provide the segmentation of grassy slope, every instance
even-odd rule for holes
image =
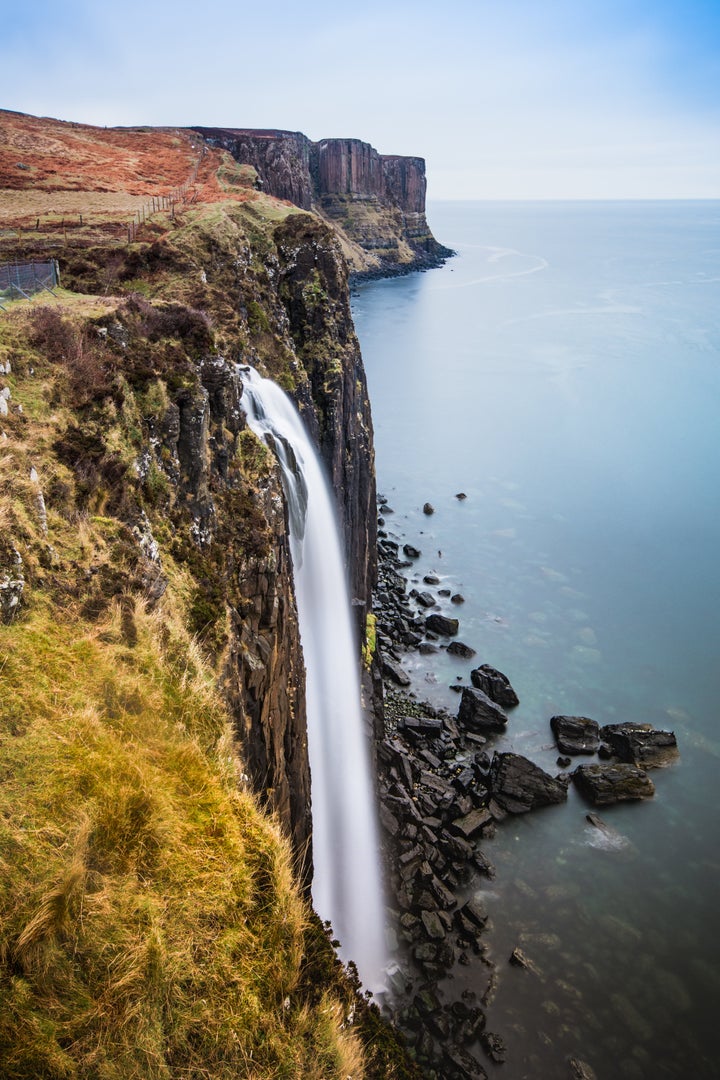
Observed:
[[[84,222],[80,247],[60,251],[70,279],[83,293],[60,291],[55,300],[15,303],[0,319],[0,362],[10,361],[11,412],[0,421],[0,578],[21,563],[25,586],[21,609],[0,631],[0,1072],[4,1078],[155,1078],[408,1077],[415,1074],[335,959],[325,933],[295,886],[288,844],[245,792],[226,714],[215,689],[217,635],[203,649],[194,636],[199,589],[195,566],[167,542],[162,551],[167,590],[152,606],[143,599],[147,567],[125,520],[128,500],[145,515],[161,545],[170,538],[167,519],[177,510],[158,455],[142,481],[132,470],[170,393],[198,384],[194,364],[197,348],[244,347],[287,379],[289,356],[264,319],[263,254],[267,233],[290,209],[247,190],[247,177],[222,157],[214,180],[202,181],[209,193],[171,220],[158,214],[133,246],[114,248],[104,234],[105,218]],[[236,464],[249,507],[257,455],[240,439]],[[52,228],[11,240],[20,255],[53,240]],[[234,254],[241,309],[227,297],[227,255]],[[119,318],[130,331],[129,347],[97,332]],[[211,331],[186,303],[211,311],[216,327]],[[138,291],[158,303],[123,298]],[[105,186],[125,190],[115,175]],[[50,148],[57,164],[57,127]]]

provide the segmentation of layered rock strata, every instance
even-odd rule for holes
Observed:
[[[210,144],[228,150],[237,161],[254,167],[264,191],[306,209],[313,209],[328,219],[347,243],[346,252],[355,273],[373,276],[439,265],[452,253],[435,240],[428,225],[425,212],[426,181],[424,158],[409,156],[381,155],[369,144],[356,139],[329,139],[313,142],[300,132],[199,127],[194,129]]]

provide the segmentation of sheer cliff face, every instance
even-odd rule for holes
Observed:
[[[307,209],[312,208],[327,218],[339,232],[352,270],[358,273],[386,273],[440,264],[450,253],[432,237],[425,215],[425,163],[422,158],[380,155],[370,144],[354,139],[329,139],[314,143],[298,132],[196,128],[210,144],[226,149],[240,162],[254,166],[265,191]]]

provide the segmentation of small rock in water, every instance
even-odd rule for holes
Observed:
[[[423,507],[423,513],[429,516],[434,513],[434,507],[428,502],[426,502]]]
[[[550,723],[559,750],[565,755],[592,754],[596,753],[600,745],[599,726],[597,722],[584,716],[572,716],[556,715],[551,718]]]
[[[592,1068],[586,1063],[581,1060],[576,1058],[571,1058],[570,1064],[573,1080],[596,1080],[596,1074]]]
[[[448,654],[458,656],[467,659],[471,658],[476,654],[476,650],[464,643],[459,641],[453,641],[448,645],[447,650]]]
[[[458,715],[458,720],[461,726],[480,733],[505,731],[507,722],[507,716],[501,707],[494,702],[480,690],[464,686],[462,693],[462,698]]]
[[[423,578],[424,583],[431,585],[438,585],[440,582],[440,578],[436,573],[432,572],[428,572]]]
[[[451,596],[451,602],[455,604],[461,604],[465,602],[465,598],[461,594],[457,593]]]
[[[420,557],[421,553],[417,548],[410,544],[404,544],[403,547],[403,551],[406,556],[411,559],[416,559]]]
[[[518,946],[513,951],[509,959],[510,964],[521,968],[539,976],[540,972],[537,967]]]
[[[455,498],[461,501],[466,499],[467,495],[463,492],[458,492],[460,493],[456,493]]]
[[[492,760],[489,781],[493,797],[502,807],[511,813],[523,813],[538,807],[564,802],[567,798],[567,783],[559,778],[554,778],[525,757],[512,753],[495,753]]]
[[[507,676],[486,663],[471,671],[470,676],[473,686],[482,691],[492,700],[506,708],[511,708],[519,705],[519,698],[511,685]]]
[[[458,634],[459,626],[459,621],[456,619],[449,618],[438,613],[434,613],[426,618],[426,628],[430,631],[448,637],[453,637]]]
[[[571,776],[579,790],[596,805],[605,805],[621,801],[641,799],[654,795],[654,785],[648,776],[640,769],[635,766],[625,763],[605,765],[579,765]]]

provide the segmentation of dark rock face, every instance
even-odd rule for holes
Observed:
[[[674,733],[651,728],[649,725],[623,724],[619,725],[608,725],[602,728],[602,733],[612,752],[622,762],[634,764],[644,768],[662,767],[670,764],[678,758],[677,742]]]
[[[551,718],[550,723],[559,750],[564,754],[575,755],[596,753],[600,746],[599,727],[597,722],[586,717],[556,715]]]
[[[287,200],[307,211],[311,208],[314,192],[310,170],[311,142],[303,133],[276,130],[205,128],[195,128],[211,145],[221,147],[229,152],[239,162],[252,165],[256,170],[264,191],[278,198]]]
[[[573,780],[582,794],[595,805],[606,805],[622,801],[642,799],[654,795],[654,785],[648,776],[640,769],[633,765],[624,764],[581,765],[576,768],[572,775]]]
[[[480,690],[474,688],[464,687],[462,691],[462,697],[458,713],[458,722],[465,728],[481,733],[490,733],[504,731],[507,723],[507,716],[503,709]]]
[[[506,810],[511,813],[523,813],[538,807],[564,802],[567,798],[567,782],[552,777],[539,767],[522,756],[511,753],[495,753],[491,763],[489,779],[490,786],[494,799]]]
[[[473,686],[482,691],[493,701],[505,708],[511,708],[519,705],[519,700],[506,675],[486,663],[471,671],[470,678]]]
[[[333,222],[370,257],[367,268],[356,268],[376,277],[397,270],[439,265],[453,253],[434,240],[425,216],[426,181],[424,160],[418,157],[382,156],[371,146],[357,139],[327,139],[314,143],[301,133],[287,131],[196,127],[196,131],[210,144],[224,148],[240,163],[252,165],[256,170],[264,191],[307,210],[314,209]]]

